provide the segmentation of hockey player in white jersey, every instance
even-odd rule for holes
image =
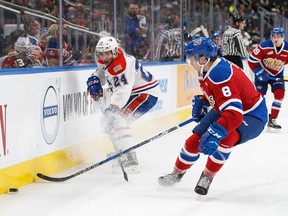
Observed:
[[[110,102],[103,112],[103,121],[101,121],[104,131],[107,132],[112,141],[117,152],[128,148],[132,146],[132,136],[129,124],[130,124],[150,110],[157,102],[160,89],[158,85],[158,81],[151,73],[144,69],[140,62],[132,56],[125,53],[119,46],[115,38],[110,36],[106,36],[99,39],[95,49],[95,58],[97,66],[96,71],[87,79],[87,89],[94,100],[98,101],[103,95],[103,87],[108,85],[111,92]],[[137,169],[138,162],[135,151],[132,151],[127,153],[122,157],[120,163],[125,167],[133,167],[132,171]]]

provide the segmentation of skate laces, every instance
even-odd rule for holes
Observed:
[[[276,119],[270,119],[270,122],[274,125],[278,125],[276,121]]]
[[[184,174],[183,172],[183,174],[179,174],[174,171],[172,173],[159,177],[158,182],[160,185],[165,186],[171,186],[175,184],[175,183],[179,183],[181,180]]]
[[[274,129],[279,129],[282,127],[277,123],[275,118],[271,118],[269,115],[269,121],[267,125],[269,127],[276,128]]]
[[[126,162],[125,160],[127,166],[136,165],[140,164],[139,163],[138,160],[136,156],[136,153],[134,152],[129,152],[125,154],[126,158]]]
[[[208,177],[204,174],[203,174],[200,179],[198,184],[196,185],[199,186],[200,186],[206,189],[209,188],[210,185],[212,181],[213,177]]]
[[[182,176],[179,174],[177,174],[174,170],[173,172],[167,175],[166,174],[166,179],[174,180],[175,181],[176,180],[181,179]]]

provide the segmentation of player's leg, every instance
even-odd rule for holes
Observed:
[[[197,161],[200,156],[199,150],[198,149],[200,136],[196,133],[193,133],[186,141],[184,146],[181,150],[180,153],[177,158],[174,166],[174,170],[172,173],[159,177],[158,182],[159,184],[163,186],[168,186],[176,184],[174,183],[178,183],[182,180],[181,179],[187,170]]]
[[[237,130],[232,132],[225,138],[221,142],[217,150],[213,155],[209,156],[205,167],[195,188],[195,192],[202,195],[206,195],[208,192],[211,183],[214,177],[220,170],[228,159],[230,155],[232,148],[237,145],[245,143],[250,140],[255,138],[255,137],[259,136],[264,129],[267,121],[267,110],[265,109],[263,116],[263,120],[250,116],[243,116],[243,122]],[[260,111],[255,110],[258,114]],[[266,101],[263,101],[264,106]]]
[[[274,97],[271,108],[271,112],[269,116],[269,121],[267,126],[273,128],[277,129],[281,129],[281,127],[276,121],[277,118],[279,114],[282,104],[283,99],[285,95],[285,85],[283,80],[271,80],[271,84],[272,90]]]
[[[106,129],[113,144],[116,152],[117,153],[122,151],[133,146],[133,139],[131,129],[127,123],[126,119],[122,116],[120,115],[116,115],[112,125],[109,126],[109,129]],[[129,172],[134,173],[138,172],[138,162],[135,151],[131,151],[119,157],[119,160],[114,160],[114,162],[112,165],[113,168],[119,167],[120,164],[118,162],[122,163],[123,167],[128,168],[129,166]],[[107,155],[108,157],[115,153],[112,152]],[[102,121],[105,122],[105,120]]]
[[[167,186],[173,185],[181,181],[181,179],[185,173],[198,159],[200,155],[198,150],[199,142],[201,135],[206,131],[210,124],[218,118],[219,118],[219,114],[213,109],[212,109],[201,119],[199,124],[193,129],[193,133],[185,142],[185,144],[177,158],[174,166],[174,170],[172,173],[159,177],[158,182],[160,185]]]
[[[233,146],[240,140],[240,134],[236,131],[232,131],[227,137],[222,140],[221,141],[220,145],[214,153],[208,157],[205,168],[201,174],[201,175],[194,190],[197,193],[201,195],[206,195],[208,192],[210,185],[211,184],[214,177],[222,167],[228,159],[232,150]]]
[[[258,79],[254,79],[254,84],[258,92],[261,93],[262,96],[266,95],[268,88],[268,82],[266,81],[259,81]]]
[[[158,100],[158,98],[152,95],[150,95],[145,93],[141,93],[141,94],[131,96],[128,101],[127,103],[122,110],[123,115],[124,115],[127,120],[128,123],[130,124],[142,116],[154,107]]]
[[[130,97],[127,103],[121,111],[121,115],[120,115],[110,131],[110,137],[117,151],[120,151],[129,148],[133,146],[133,139],[131,130],[129,124],[134,121],[147,112],[155,105],[157,101],[157,97],[154,97],[148,94],[140,94],[138,95],[134,95]],[[135,172],[139,172],[138,167],[139,163],[135,151],[129,151],[121,157],[122,164],[126,168],[130,167],[128,171]],[[118,164],[114,164],[114,167],[119,165]]]

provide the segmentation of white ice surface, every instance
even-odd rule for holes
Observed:
[[[195,165],[186,173],[182,181],[173,188],[161,188],[157,182],[158,177],[173,170],[175,160],[185,140],[190,134],[195,123],[190,124],[141,147],[136,150],[141,165],[139,174],[129,175],[129,183],[125,181],[121,173],[117,174],[112,173],[111,162],[107,163],[81,175],[65,182],[59,183],[40,181],[20,188],[18,193],[5,194],[0,196],[0,216],[20,216],[25,215],[34,216],[38,215],[45,216],[128,216],[209,216],[213,215],[226,216],[288,216],[288,103],[286,95],[278,121],[282,126],[281,132],[268,132],[267,129],[257,138],[235,148],[231,155],[229,160],[213,180],[208,195],[203,197],[197,196],[193,191],[206,161],[206,156],[202,155]],[[93,161],[58,174],[54,176],[65,176],[98,162],[104,159],[104,155]],[[267,103],[269,108],[271,102],[271,98]]]

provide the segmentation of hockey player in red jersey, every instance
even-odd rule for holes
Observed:
[[[117,40],[113,37],[108,36],[100,38],[96,46],[95,53],[97,68],[95,72],[89,77],[87,82],[88,90],[92,98],[96,101],[103,97],[103,88],[106,84],[111,90],[111,97],[107,107],[103,112],[103,125],[104,131],[108,133],[115,147],[116,151],[120,151],[128,148],[132,146],[132,136],[129,125],[131,123],[146,113],[156,104],[160,90],[157,79],[141,65],[141,63],[134,57],[125,53],[118,45]],[[125,154],[126,158],[122,158],[124,167],[132,167],[131,172],[137,171],[138,160],[134,151]]]
[[[208,155],[206,165],[195,188],[195,192],[202,195],[206,195],[212,180],[228,159],[231,152],[236,145],[244,143],[258,136],[263,130],[268,120],[268,114],[265,99],[258,91],[242,69],[236,65],[229,62],[223,58],[217,57],[217,46],[208,38],[201,37],[190,42],[185,48],[186,55],[189,62],[198,72],[200,79],[200,85],[206,98],[213,107],[200,121],[198,125],[193,130],[193,134],[187,139],[176,160],[173,172],[169,174],[159,177],[158,184],[165,186],[170,186],[181,181],[181,179],[185,173],[198,159],[201,153]],[[193,105],[192,115],[196,119],[200,119],[202,112],[202,101],[198,102]]]
[[[285,33],[282,27],[275,27],[271,32],[271,36],[269,40],[264,41],[257,46],[249,56],[248,60],[248,64],[251,69],[254,73],[255,77],[254,82],[258,91],[263,95],[266,95],[269,84],[271,86],[271,90],[274,95],[274,100],[271,107],[271,111],[269,117],[269,121],[267,126],[273,128],[277,129],[281,129],[281,126],[276,122],[282,103],[285,94],[284,71],[284,65],[288,64],[288,42],[284,40]]]

